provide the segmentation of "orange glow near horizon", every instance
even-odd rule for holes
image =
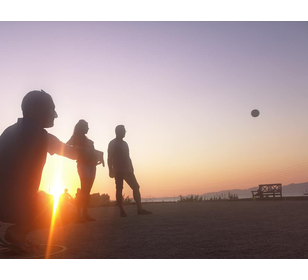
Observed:
[[[52,156],[48,155],[48,156],[42,176],[42,178],[40,186],[40,190],[44,191],[54,196],[58,196],[63,193],[67,187],[69,193],[73,196],[75,195],[76,191],[80,186],[80,180],[77,171],[76,162],[67,158],[55,155]]]
[[[185,196],[191,194],[197,194],[201,195],[210,192],[217,192],[225,190],[242,189],[248,189],[263,183],[279,182],[285,185],[293,183],[298,183],[307,182],[307,176],[308,164],[304,154],[299,157],[294,155],[283,158],[284,154],[273,156],[268,153],[270,152],[258,153],[246,147],[243,154],[236,154],[236,150],[229,153],[225,150],[217,152],[216,157],[214,152],[209,152],[207,156],[202,156],[193,154],[181,161],[176,157],[176,165],[170,161],[165,161],[159,162],[158,158],[149,154],[150,162],[144,157],[133,152],[131,154],[137,179],[141,187],[141,192],[142,198],[151,197],[161,198],[166,197],[176,197],[180,195]],[[51,156],[49,154],[43,173],[40,188],[41,190],[53,195],[57,198],[67,188],[70,195],[74,197],[78,188],[80,188],[80,180],[77,170],[76,161],[55,155]],[[111,200],[115,200],[115,181],[109,177],[107,166],[103,167],[100,164],[97,168],[96,177],[92,188],[91,193],[109,194]],[[125,182],[124,187],[124,192],[131,197],[134,195],[129,187]],[[229,160],[227,155],[231,155]]]

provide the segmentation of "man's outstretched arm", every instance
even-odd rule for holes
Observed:
[[[81,157],[85,157],[90,158],[88,157],[93,157],[95,158],[97,162],[103,163],[103,152],[91,149],[90,149],[74,146],[61,142],[58,138],[51,134],[48,134],[48,153],[52,155],[55,154],[59,155],[75,160],[79,159]]]

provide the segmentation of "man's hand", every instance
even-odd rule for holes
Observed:
[[[105,167],[105,163],[104,160],[101,160],[97,162],[97,165],[102,164],[103,166],[104,167]]]
[[[109,176],[110,178],[114,178],[114,171],[112,170],[109,171]]]

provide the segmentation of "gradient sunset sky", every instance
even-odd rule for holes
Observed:
[[[107,163],[107,145],[115,137],[114,129],[117,124],[124,124],[127,131],[126,138],[143,198],[186,195],[233,189],[247,189],[263,183],[280,183],[284,185],[308,181],[308,109],[308,22],[0,22],[0,76],[1,108],[0,133],[22,116],[20,106],[23,95],[34,89],[43,89],[53,97],[59,117],[55,121],[55,126],[47,130],[64,142],[68,141],[78,120],[85,119],[89,124],[90,129],[87,136],[94,141],[96,149],[103,151]],[[63,185],[73,196],[80,185],[75,162],[56,156],[48,156],[40,188],[48,193],[60,171]],[[108,168],[99,166],[92,193],[107,193],[115,199],[115,183],[108,175]],[[249,113],[254,109],[260,109],[260,116],[254,119]],[[132,192],[126,184],[123,192],[132,198]]]

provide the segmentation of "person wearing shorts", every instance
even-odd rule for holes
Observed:
[[[120,209],[120,217],[127,217],[126,213],[123,206],[123,193],[122,195],[123,185],[124,181],[130,186],[133,191],[133,196],[137,206],[137,215],[148,215],[153,213],[142,208],[141,200],[140,187],[135,177],[132,162],[129,155],[129,148],[127,143],[122,139],[125,137],[126,133],[125,127],[122,125],[118,125],[115,130],[116,138],[111,141],[108,146],[108,160],[109,174],[110,178],[114,178],[116,186],[116,198],[118,205]]]

